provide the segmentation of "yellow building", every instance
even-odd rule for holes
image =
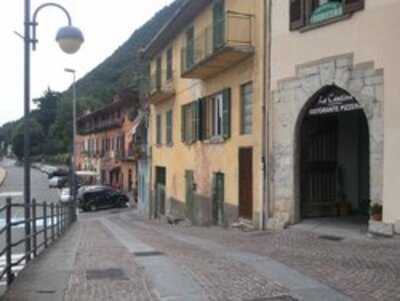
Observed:
[[[186,216],[199,225],[227,225],[242,217],[253,221],[256,226],[262,226],[263,165],[262,161],[263,129],[263,88],[265,69],[264,57],[265,13],[264,1],[254,0],[191,0],[184,3],[174,16],[145,49],[144,55],[150,61],[151,77],[151,92],[149,98],[151,104],[150,141],[152,148],[152,211],[154,216],[168,214],[179,217]]]

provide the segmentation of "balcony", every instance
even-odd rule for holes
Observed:
[[[174,76],[174,72],[172,71],[167,72],[165,69],[161,71],[155,72],[151,74],[150,83],[150,89],[149,98],[151,104],[156,104],[164,101],[171,98],[175,95]]]
[[[224,18],[207,27],[198,35],[187,42],[186,46],[181,49],[181,57],[182,67],[181,74],[183,78],[198,79],[207,79],[233,66],[254,54],[255,50],[253,42],[253,16],[251,15],[234,12],[227,12]]]
[[[113,119],[101,122],[97,124],[93,124],[84,128],[80,128],[79,130],[79,134],[82,135],[87,135],[104,131],[114,129],[121,128],[123,124],[124,120],[124,118],[119,118],[117,119]]]

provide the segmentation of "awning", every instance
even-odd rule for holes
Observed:
[[[144,119],[144,115],[143,113],[139,113],[138,117],[134,120],[131,132],[131,135],[135,135],[136,133],[138,128],[141,124]]]

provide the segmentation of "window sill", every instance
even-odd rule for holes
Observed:
[[[300,28],[299,31],[301,33],[307,32],[321,27],[329,25],[334,23],[341,22],[341,21],[346,20],[352,17],[352,14],[346,14],[341,16],[326,20],[319,23],[313,24],[309,24],[304,27]]]
[[[223,137],[217,136],[218,137],[213,137],[209,139],[204,141],[204,143],[209,144],[220,144],[225,143],[225,139]]]
[[[165,147],[171,148],[175,145],[173,143],[169,143],[165,145],[167,146]]]

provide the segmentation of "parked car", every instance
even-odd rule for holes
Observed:
[[[54,168],[56,169],[51,169],[48,174],[48,178],[51,179],[53,177],[67,177],[69,175],[69,171],[67,169],[59,168]]]
[[[60,195],[60,201],[64,203],[70,202],[72,199],[71,195],[70,194],[70,188],[63,188],[62,190],[61,188]]]
[[[101,209],[119,207],[126,207],[129,202],[129,198],[121,192],[115,191],[112,188],[105,186],[94,187],[87,189],[79,195],[79,207],[84,211],[96,211],[97,209]]]
[[[62,177],[54,176],[56,177],[52,177],[49,181],[49,188],[63,188],[67,186],[68,184],[68,177]]]

